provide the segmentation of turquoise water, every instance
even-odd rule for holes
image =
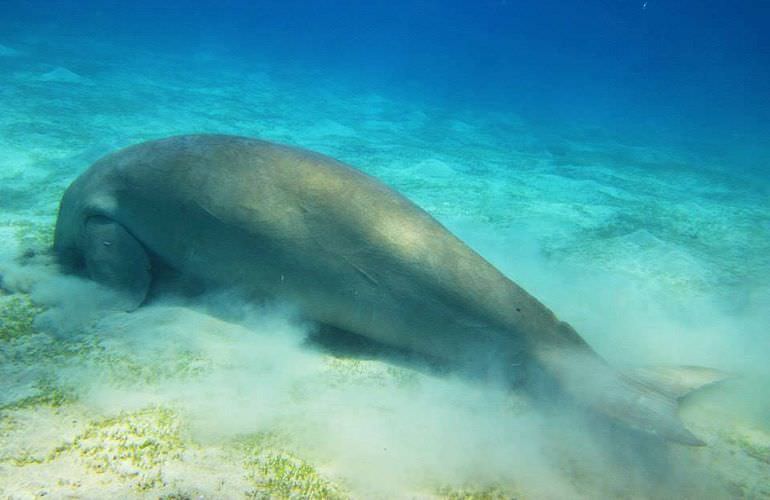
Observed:
[[[361,497],[449,497],[463,493],[540,498],[654,497],[761,498],[770,494],[765,468],[770,458],[769,334],[770,314],[770,132],[768,8],[756,2],[604,2],[582,4],[499,2],[295,2],[158,4],[143,2],[0,3],[0,492],[5,496],[155,497],[173,494],[211,498],[272,494]],[[99,157],[120,147],[165,136],[193,132],[233,133],[302,146],[336,157],[379,178],[419,204],[581,332],[584,338],[614,365],[701,364],[735,373],[735,379],[691,397],[682,407],[683,419],[709,446],[695,449],[623,438],[566,409],[541,409],[525,394],[509,393],[379,352],[308,347],[311,328],[281,306],[244,304],[229,296],[184,305],[161,303],[129,315],[110,310],[110,297],[87,282],[60,275],[47,255],[59,200],[65,187]]]

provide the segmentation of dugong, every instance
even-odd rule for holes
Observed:
[[[54,251],[63,267],[83,273],[92,279],[120,291],[129,310],[140,306],[163,281],[193,283],[204,289],[231,287],[250,299],[288,301],[312,321],[462,366],[479,367],[503,375],[528,365],[580,404],[635,429],[683,444],[700,445],[704,443],[685,428],[678,416],[676,399],[693,389],[720,379],[721,373],[706,368],[688,367],[621,372],[608,365],[568,324],[461,241],[424,210],[374,178],[329,157],[306,150],[255,139],[221,135],[186,135],[143,143],[116,152],[97,161],[69,186],[62,198],[55,231]]]

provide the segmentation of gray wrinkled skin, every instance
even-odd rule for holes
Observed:
[[[371,177],[333,159],[300,149],[247,138],[213,135],[178,136],[125,148],[98,161],[71,185],[62,199],[53,247],[63,264],[82,270],[97,281],[126,292],[129,309],[139,306],[164,267],[207,288],[229,287],[257,300],[275,299],[294,303],[307,318],[388,344],[467,366],[484,366],[490,373],[501,374],[525,357],[535,363],[577,401],[640,430],[688,444],[702,444],[677,420],[675,400],[609,368],[568,324],[559,321],[550,310],[502,274],[419,207]]]

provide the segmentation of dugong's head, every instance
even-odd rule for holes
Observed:
[[[126,310],[133,310],[143,303],[149,291],[151,278],[149,256],[141,243],[118,221],[110,216],[115,211],[109,189],[93,189],[99,180],[99,170],[93,168],[76,180],[66,191],[61,201],[55,229],[53,250],[64,271],[83,274],[114,291],[120,307]]]

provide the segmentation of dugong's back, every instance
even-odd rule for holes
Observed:
[[[531,361],[560,384],[567,393],[588,406],[639,429],[690,444],[701,444],[678,420],[672,392],[653,388],[660,378],[646,376],[644,384],[616,372],[603,362],[570,326],[557,320],[550,310],[504,276],[416,205],[371,177],[323,155],[253,139],[216,135],[177,136],[130,147],[99,160],[70,186],[62,198],[53,247],[63,263],[84,270],[92,279],[125,292],[130,309],[144,302],[151,287],[172,276],[195,282],[206,288],[228,287],[237,289],[248,298],[284,300],[296,305],[307,318],[393,345],[504,375],[523,361]],[[697,381],[718,379],[698,373]]]

